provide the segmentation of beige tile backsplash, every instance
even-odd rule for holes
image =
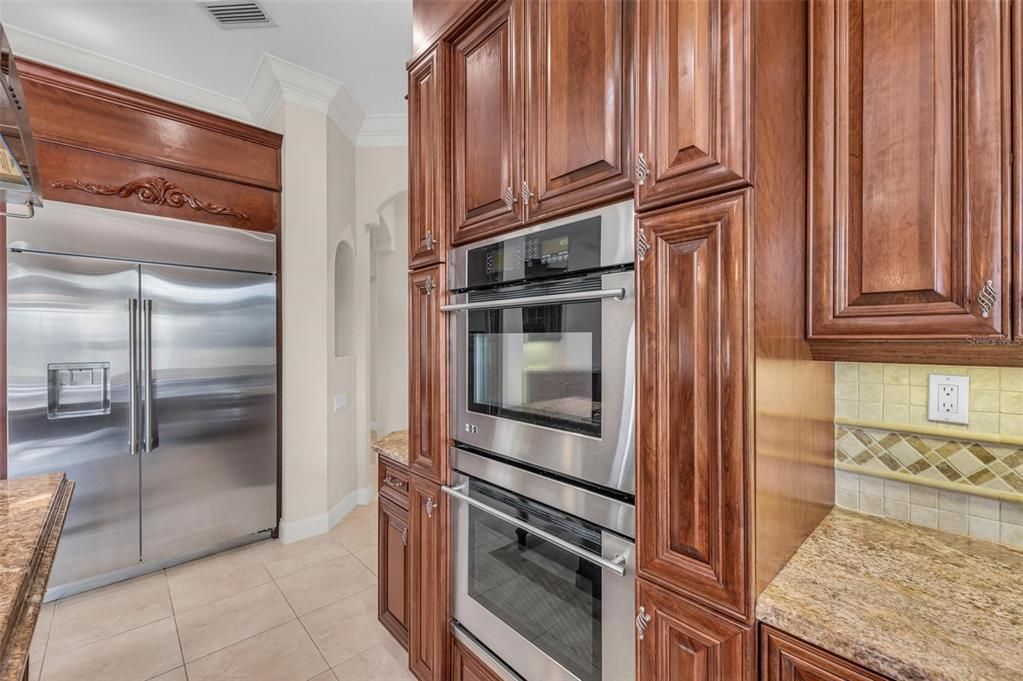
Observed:
[[[867,363],[835,363],[836,433],[836,504],[841,507],[1023,548],[1023,369]],[[927,420],[928,378],[930,373],[970,376],[969,425],[934,423]]]

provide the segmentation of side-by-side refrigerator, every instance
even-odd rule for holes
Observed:
[[[76,592],[270,534],[276,526],[277,483],[276,248],[273,235],[49,202],[32,221],[8,224],[8,323],[9,477],[63,470],[77,484],[50,581],[50,597]]]

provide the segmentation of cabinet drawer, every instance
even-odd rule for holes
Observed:
[[[817,681],[888,681],[888,677],[882,676],[780,631],[766,626],[761,626],[761,661],[760,678],[764,681],[785,681],[796,680]]]
[[[378,467],[378,489],[381,496],[406,509],[408,508],[409,483],[409,473],[407,469],[395,463],[387,461],[381,456]]]

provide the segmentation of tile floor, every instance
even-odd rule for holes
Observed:
[[[404,681],[413,678],[407,670],[407,654],[376,620],[376,576],[377,508],[376,503],[356,509],[328,534],[287,545],[266,541],[44,605],[30,653],[30,681],[363,681]]]

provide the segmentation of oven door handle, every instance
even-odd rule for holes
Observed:
[[[542,539],[578,557],[598,565],[602,568],[624,578],[626,574],[625,566],[627,558],[625,554],[619,554],[613,560],[608,560],[596,554],[576,546],[556,536],[470,497],[464,493],[467,488],[467,483],[463,483],[455,487],[441,486],[442,491],[454,498],[464,502],[514,526],[533,534]]]
[[[446,304],[440,307],[441,311],[448,312],[482,309],[497,309],[535,305],[540,305],[569,302],[576,302],[611,298],[619,300],[625,299],[626,293],[624,288],[617,288],[589,291],[581,291],[559,294],[511,298],[500,300],[484,301],[468,303]]]

